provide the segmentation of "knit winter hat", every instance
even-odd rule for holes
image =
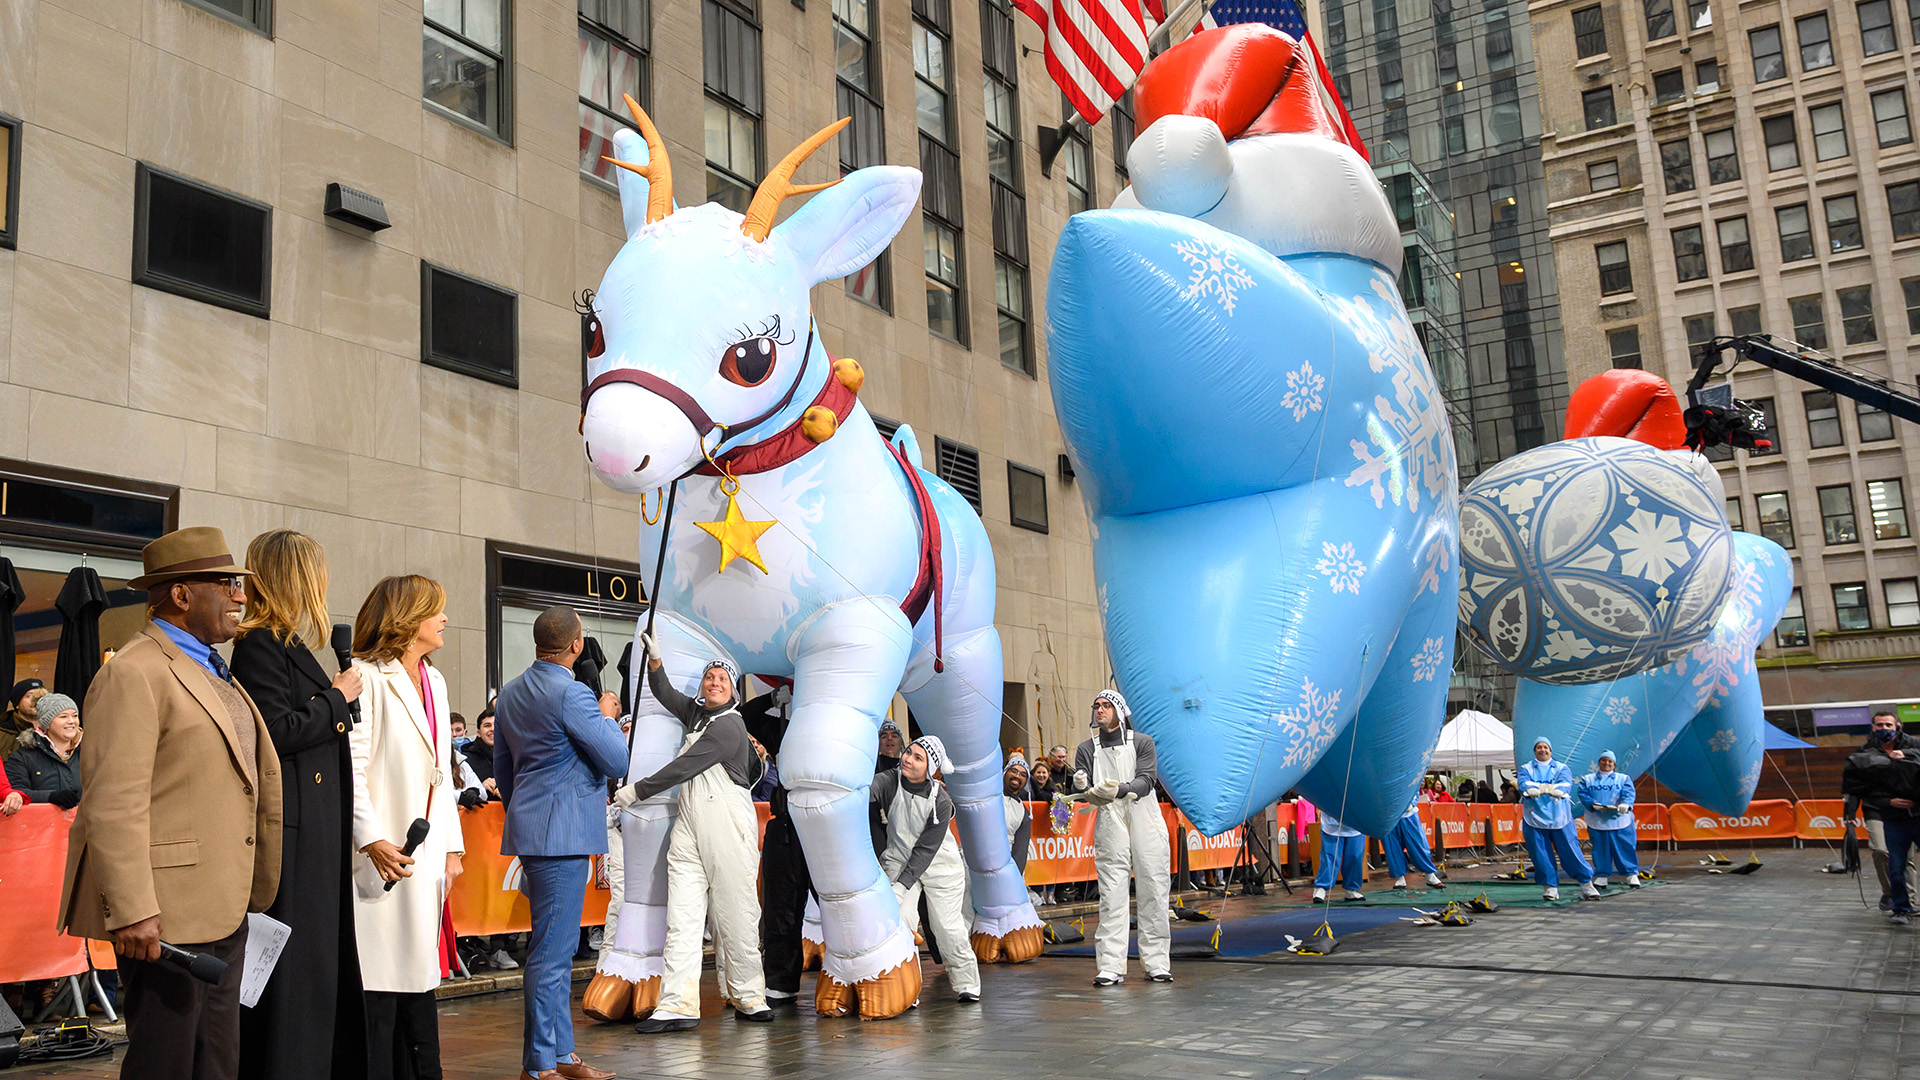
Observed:
[[[1010,771],[1016,767],[1024,773],[1030,773],[1029,763],[1021,748],[1016,748],[1008,754],[1005,771]]]
[[[44,730],[59,713],[70,709],[78,711],[78,704],[70,696],[58,693],[48,693],[40,698],[36,704],[36,725]]]
[[[1123,722],[1130,721],[1131,712],[1124,698],[1118,691],[1109,689],[1101,691],[1096,695],[1095,704],[1103,700],[1109,703]],[[1093,726],[1097,726],[1096,720]]]
[[[931,735],[924,735],[912,741],[911,746],[921,746],[927,757],[929,764],[929,776],[946,773],[950,765],[943,743],[938,737]]]

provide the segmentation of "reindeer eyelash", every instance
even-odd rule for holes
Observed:
[[[736,343],[755,338],[764,337],[770,338],[778,345],[792,345],[798,336],[789,331],[783,336],[783,323],[781,317],[776,314],[755,328],[752,324],[746,323],[741,324],[732,331]]]
[[[597,314],[594,304],[596,294],[594,290],[588,288],[583,290],[574,297],[574,304],[577,313],[583,316],[593,316]]]

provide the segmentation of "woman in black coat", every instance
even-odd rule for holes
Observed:
[[[353,788],[348,746],[349,704],[361,694],[361,679],[351,667],[330,679],[303,639],[304,632],[324,641],[328,576],[324,553],[313,539],[291,530],[276,530],[256,538],[248,548],[247,611],[232,651],[231,671],[259,708],[280,758],[284,789],[282,875],[277,898],[266,914],[291,927],[290,937],[258,1005],[242,1012],[240,1075],[261,1080],[317,1080],[365,1076],[365,1026],[349,872]]]

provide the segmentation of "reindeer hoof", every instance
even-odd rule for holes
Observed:
[[[855,1000],[854,986],[839,981],[823,972],[817,979],[815,1009],[819,1015],[831,1017],[844,1017],[851,1013]]]
[[[873,979],[860,982],[855,988],[859,1001],[862,1020],[888,1019],[899,1015],[917,1003],[922,987],[922,974],[917,954],[909,957],[899,965]]]
[[[998,936],[977,931],[970,936],[971,947],[979,963],[997,963],[1002,961],[1002,939]]]
[[[596,972],[583,994],[582,1011],[591,1019],[600,1022],[619,1022],[631,1017],[635,986],[632,982],[609,974]]]
[[[661,976],[653,976],[638,981],[634,985],[632,1015],[634,1019],[644,1019],[650,1016],[657,1006],[661,990]]]
[[[913,938],[916,948],[925,948],[925,940],[920,932],[914,930]]]
[[[801,942],[802,970],[807,971],[823,970],[825,948],[823,942],[815,941],[802,937]]]

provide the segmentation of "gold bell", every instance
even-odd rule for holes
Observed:
[[[839,381],[850,391],[856,394],[861,390],[864,384],[864,371],[858,361],[851,358],[842,357],[834,362],[832,369]]]
[[[839,420],[832,410],[822,406],[812,406],[803,415],[801,426],[802,433],[816,444],[825,442],[836,433]]]

